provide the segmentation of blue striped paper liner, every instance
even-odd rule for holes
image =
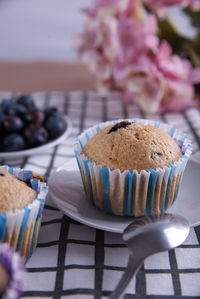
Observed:
[[[32,238],[32,242],[31,243],[28,255],[27,260],[32,256],[34,249],[36,241],[37,243],[36,237],[37,229],[39,221],[39,217],[37,217],[36,220],[34,227]]]
[[[22,249],[24,237],[27,225],[31,210],[30,209],[25,207],[24,210],[25,210],[25,214],[23,219],[20,231],[17,245],[17,251],[21,251]]]
[[[101,168],[100,170],[101,184],[103,196],[103,208],[106,212],[111,213],[112,213],[112,209],[110,199],[110,190],[109,173],[109,169],[107,168]]]
[[[82,177],[87,177],[87,188],[84,190],[90,190],[90,193],[93,192],[91,175],[96,171],[100,171],[100,182],[96,182],[96,184],[101,184],[102,200],[102,207],[106,212],[113,213],[113,209],[111,204],[110,191],[110,177],[117,174],[108,168],[101,168],[100,164],[98,166],[87,158],[81,152],[86,143],[90,140],[92,136],[101,129],[107,126],[121,121],[121,119],[98,124],[98,125],[88,129],[79,136],[75,145],[75,154]],[[128,119],[128,121],[144,124],[150,124],[168,133],[176,142],[182,150],[183,154],[179,161],[169,165],[167,169],[170,169],[170,174],[166,183],[167,185],[165,196],[162,207],[160,207],[160,212],[165,212],[169,206],[173,180],[175,172],[178,177],[182,176],[186,164],[191,154],[191,145],[187,137],[178,130],[170,125],[151,120],[137,119]],[[126,174],[125,185],[122,185],[125,196],[121,200],[123,204],[120,216],[134,216],[134,200],[136,192],[133,187],[133,182],[134,178],[133,173],[136,173],[137,178],[140,178],[138,173],[135,169],[132,173],[127,169]],[[148,174],[148,185],[145,205],[146,205],[145,209],[142,215],[154,215],[154,198],[157,180],[159,175],[165,173],[166,167],[159,172],[158,170],[149,170],[150,178]],[[180,179],[176,181],[176,186],[172,203],[174,202],[177,196],[180,183]],[[95,205],[95,194],[90,194],[90,198],[92,198]],[[90,173],[91,168],[94,170]],[[143,188],[142,184],[139,188]]]
[[[94,203],[93,198],[92,184],[91,179],[90,173],[89,169],[88,164],[90,161],[88,160],[84,160],[83,162],[86,172],[89,184],[89,195],[90,193],[89,197],[91,202]]]
[[[129,170],[128,173],[128,180],[126,180],[126,184],[125,188],[126,192],[126,201],[124,202],[123,209],[123,215],[125,215],[132,216],[133,206],[133,202],[132,198],[134,197],[134,194],[133,194],[135,191],[133,187],[133,172],[132,174]]]
[[[6,216],[5,216],[1,214],[0,215],[0,240],[3,241],[4,241],[5,234],[6,230],[7,219]]]
[[[156,181],[157,183],[158,175],[159,175],[158,171],[154,170],[155,169],[150,169],[150,175],[148,185],[147,197],[146,204],[145,215],[150,215],[154,214],[153,209],[153,201],[155,193]]]
[[[169,206],[170,197],[171,193],[172,185],[174,177],[175,169],[176,171],[176,166],[171,164],[169,166],[171,169],[170,174],[168,180],[167,188],[165,197],[164,206],[163,204],[164,208],[164,212],[166,211]]]

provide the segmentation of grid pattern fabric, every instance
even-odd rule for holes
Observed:
[[[44,211],[43,219],[36,251],[26,265],[27,269],[24,282],[23,298],[43,298],[62,299],[66,298],[79,299],[93,299],[108,298],[121,276],[126,266],[128,259],[128,251],[119,234],[106,232],[83,225],[69,218],[47,201]],[[53,171],[59,166],[74,157],[73,146],[75,137],[87,128],[100,122],[114,119],[142,117],[167,122],[184,131],[191,138],[193,145],[193,158],[200,160],[200,114],[194,107],[182,113],[154,115],[146,114],[133,105],[128,107],[123,104],[117,94],[112,94],[107,97],[103,97],[95,93],[74,92],[66,94],[55,92],[48,94],[40,92],[32,94],[37,106],[42,108],[55,105],[66,115],[71,119],[73,128],[71,134],[63,143],[35,156],[25,157],[6,160],[1,160],[0,163],[30,169],[43,175],[47,181]],[[156,299],[165,298],[200,298],[200,226],[191,229],[188,239],[181,246],[169,252],[160,253],[146,259],[143,266],[127,288],[124,298]],[[16,95],[1,92],[0,99]]]

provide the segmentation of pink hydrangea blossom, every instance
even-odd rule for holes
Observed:
[[[95,18],[100,15],[106,16],[107,15],[119,15],[122,13],[128,12],[129,8],[130,9],[129,5],[130,1],[128,0],[96,0],[93,5],[92,7],[83,9],[83,11],[88,17]],[[141,1],[139,0],[135,0],[134,2]]]
[[[176,55],[171,55],[166,59],[165,59],[158,61],[158,69],[163,73],[165,77],[170,78],[173,80],[180,80],[187,81],[191,66],[188,60],[184,59],[180,59],[180,57]]]
[[[137,59],[137,57],[142,53],[140,52],[145,53],[146,49],[145,41],[145,34],[144,30],[143,25],[134,19],[133,18],[129,18],[125,19],[119,20],[117,31],[118,37],[120,44],[119,60],[124,63],[125,62],[130,62]]]
[[[194,94],[194,90],[191,84],[188,83],[183,81],[179,81],[167,80],[166,82],[166,86],[165,93],[159,108],[158,111],[159,113],[167,111],[170,112],[174,112],[186,109],[187,108],[193,107],[195,105]]]
[[[82,56],[82,60],[85,64],[89,65],[90,71],[93,73],[95,73],[95,75],[98,79],[102,81],[111,79],[110,78],[112,73],[112,69],[110,65],[100,53],[90,50],[92,51],[86,51]]]
[[[165,85],[165,83],[163,79],[162,81],[162,76],[159,76],[151,71],[147,72],[138,72],[134,73],[134,75],[126,80],[124,85],[130,96],[129,101],[130,101],[136,104],[144,111],[152,112],[158,111],[161,102],[164,95]]]
[[[198,83],[200,82],[200,68],[192,68],[191,66],[189,76],[188,81],[189,79],[190,83],[195,83],[193,84]]]
[[[200,9],[200,5],[199,0],[145,0],[145,3],[151,8],[155,10],[163,9],[164,8],[168,8],[166,7],[177,5],[183,7],[191,7],[191,8],[196,10]]]
[[[155,15],[145,10],[144,1],[148,5],[151,1],[152,9],[159,9],[173,4],[186,5],[195,4],[196,0],[177,0],[173,1],[167,0],[96,0],[92,8],[83,10],[86,16],[86,22],[83,33],[77,36],[76,41],[76,47],[83,62],[87,64],[90,69],[98,79],[98,85],[104,92],[108,90],[116,90],[121,92],[123,100],[127,103],[135,103],[144,111],[152,112],[177,111],[194,105],[194,89],[193,84],[200,82],[200,69],[192,67],[191,63],[187,60],[182,58],[177,55],[173,55],[171,47],[166,41],[160,41],[157,34],[158,28],[157,20]]]

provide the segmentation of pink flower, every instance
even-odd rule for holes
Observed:
[[[200,82],[200,68],[193,68],[191,63],[189,60],[181,58],[177,55],[172,55],[170,54],[171,50],[169,45],[165,42],[165,44],[161,45],[160,50],[157,54],[156,57],[156,63],[159,70],[165,77],[170,79],[177,80],[185,81],[191,84]]]
[[[119,20],[118,25],[118,34],[120,42],[121,48],[119,58],[122,63],[127,62],[128,62],[137,58],[137,57],[140,53],[145,51],[145,47],[144,32],[142,24],[141,24],[137,21],[134,19],[129,18],[125,19]]]
[[[184,59],[179,59],[181,58],[176,55],[172,55],[174,56],[170,56],[166,59],[160,60],[158,63],[158,69],[167,77],[177,80],[187,80],[188,78],[189,73],[190,69],[190,62]]]
[[[79,54],[82,54],[83,52],[88,50],[97,48],[100,44],[100,39],[99,41],[98,34],[93,30],[89,30],[87,31],[86,31],[82,34],[78,35],[74,41],[75,45],[78,50]]]
[[[149,15],[144,24],[144,36],[145,44],[147,48],[152,50],[153,52],[156,51],[157,48],[159,44],[159,40],[156,34],[158,29],[157,21],[154,15],[150,14],[152,15]]]
[[[129,65],[125,68],[118,66],[118,68],[115,68],[113,72],[113,77],[118,84],[118,88],[123,88],[124,91],[123,96],[123,100],[127,103],[135,103],[144,111],[152,112],[152,113],[157,111],[164,95],[165,87],[165,83],[164,78],[162,75],[149,60],[148,58],[144,57],[140,61],[141,63]]]
[[[163,98],[160,106],[158,110],[159,114],[166,111],[170,112],[174,112],[186,109],[187,108],[193,107],[195,105],[194,94],[194,89],[192,85],[183,81],[176,81],[168,80],[167,82],[166,80],[166,85],[165,94]]]
[[[129,3],[133,1],[127,0],[97,0],[94,4],[94,9],[97,10],[110,7],[111,8],[116,8],[117,12],[121,12],[125,10],[129,7]],[[138,0],[134,0],[134,2],[138,2]]]
[[[184,6],[190,4],[195,5],[196,0],[164,0],[95,0],[92,8],[84,10],[86,17],[86,22],[83,33],[78,36],[76,40],[76,47],[83,62],[87,64],[92,73],[98,78],[98,85],[103,91],[114,90],[120,91],[125,102],[137,104],[143,111],[150,112],[177,111],[194,105],[194,89],[193,84],[200,82],[200,68],[193,68],[189,61],[172,54],[172,47],[165,41],[160,41],[157,34],[158,27],[156,16],[148,12],[143,5],[144,2],[154,10],[164,8],[171,5],[178,4]]]
[[[130,17],[133,18],[138,21],[143,22],[146,18],[148,15],[143,5],[143,1],[139,0],[129,0],[125,1],[127,2],[125,6],[124,7],[124,12],[123,10],[124,15],[122,16],[126,17]],[[122,15],[121,13],[120,16]]]
[[[110,65],[102,55],[96,51],[90,50],[91,51],[87,51],[82,54],[82,62],[88,65],[91,72],[94,73],[97,78],[102,81],[107,80],[111,77],[112,70]]]
[[[136,104],[144,111],[154,113],[158,111],[161,102],[164,94],[164,80],[162,80],[162,78],[151,72],[147,73],[147,72],[140,72],[136,73],[130,78],[125,82],[125,90],[127,90],[132,96],[132,102]]]
[[[172,54],[172,50],[170,45],[165,41],[162,41],[159,46],[158,49],[158,51],[156,53],[156,57],[157,61],[161,61],[166,59]]]
[[[101,46],[99,50],[100,50],[108,61],[112,64],[116,61],[121,54],[121,43],[119,39],[119,37],[117,33],[117,23],[115,19],[113,18],[109,18],[106,23],[104,19],[99,25],[99,32],[101,32]]]
[[[112,15],[119,14],[123,12],[128,9],[129,4],[130,0],[96,0],[92,6],[91,8],[86,8],[82,10],[88,17],[94,18],[98,16],[99,15]],[[137,1],[139,0],[135,0]]]
[[[157,49],[159,42],[158,38],[155,34],[157,27],[157,23],[155,17],[151,14],[144,23],[144,24],[140,22],[133,18],[126,18],[118,20],[117,33],[118,37],[117,37],[119,48],[118,46],[119,51],[118,52],[119,60],[121,63],[125,63],[136,61],[138,60],[138,56],[143,55],[149,50],[154,51]]]
[[[144,1],[151,9],[156,10],[167,8],[167,7],[176,5],[184,7],[190,6],[192,8],[196,10],[200,9],[200,4],[198,0],[144,0]]]
[[[189,77],[189,81],[192,83],[199,83],[200,81],[200,67],[196,68],[191,68],[190,70]]]

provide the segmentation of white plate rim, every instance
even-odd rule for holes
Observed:
[[[65,140],[69,135],[71,133],[72,127],[72,123],[70,119],[68,117],[64,116],[63,117],[66,124],[66,128],[64,132],[57,138],[43,145],[25,150],[12,152],[0,152],[0,159],[5,159],[15,157],[19,157],[26,156],[35,155],[39,153],[44,150],[46,150],[55,146],[59,144]]]
[[[85,195],[81,195],[81,199],[88,209],[94,209],[95,216],[100,216],[95,222],[93,217],[85,217],[85,215],[81,215],[78,210],[80,204],[76,205],[76,204],[72,205],[69,201],[65,201],[54,193],[53,189],[51,186],[54,179],[54,173],[63,169],[64,164],[63,166],[57,168],[57,169],[51,176],[49,180],[49,192],[48,196],[53,202],[58,209],[71,218],[81,223],[89,226],[94,228],[115,233],[122,233],[123,229],[132,221],[134,217],[124,217],[109,215],[102,211],[96,208],[87,200]],[[200,217],[194,222],[189,224],[192,228],[200,224]],[[174,205],[170,208],[169,213],[170,213],[172,209],[172,213],[177,213],[177,211],[173,209]],[[197,163],[194,159],[189,160],[194,163],[200,167],[200,163]],[[109,223],[113,222],[112,227]],[[70,161],[75,160],[75,157]],[[178,210],[179,214],[181,212]],[[91,215],[93,212],[91,210]],[[80,198],[78,201],[80,202]]]
[[[62,208],[63,204],[63,201],[57,197],[56,196],[51,190],[48,194],[48,198],[49,196],[53,201],[58,209],[60,210],[66,215],[72,219],[80,223],[88,226],[93,228],[109,232],[116,233],[122,233],[122,229],[113,226],[113,228],[110,226],[106,226],[105,223],[103,227],[102,225],[96,222],[92,222],[88,220],[85,218],[81,217],[76,213],[74,213],[70,206],[70,204],[68,212],[65,208]],[[130,217],[128,221],[124,221],[124,228],[125,228],[127,224],[131,222],[134,218],[135,217]],[[110,215],[107,216],[112,217],[118,218],[118,216]],[[87,202],[87,199],[85,198],[82,199]],[[102,213],[104,212],[100,211],[98,212]],[[88,204],[91,205],[91,203]]]

